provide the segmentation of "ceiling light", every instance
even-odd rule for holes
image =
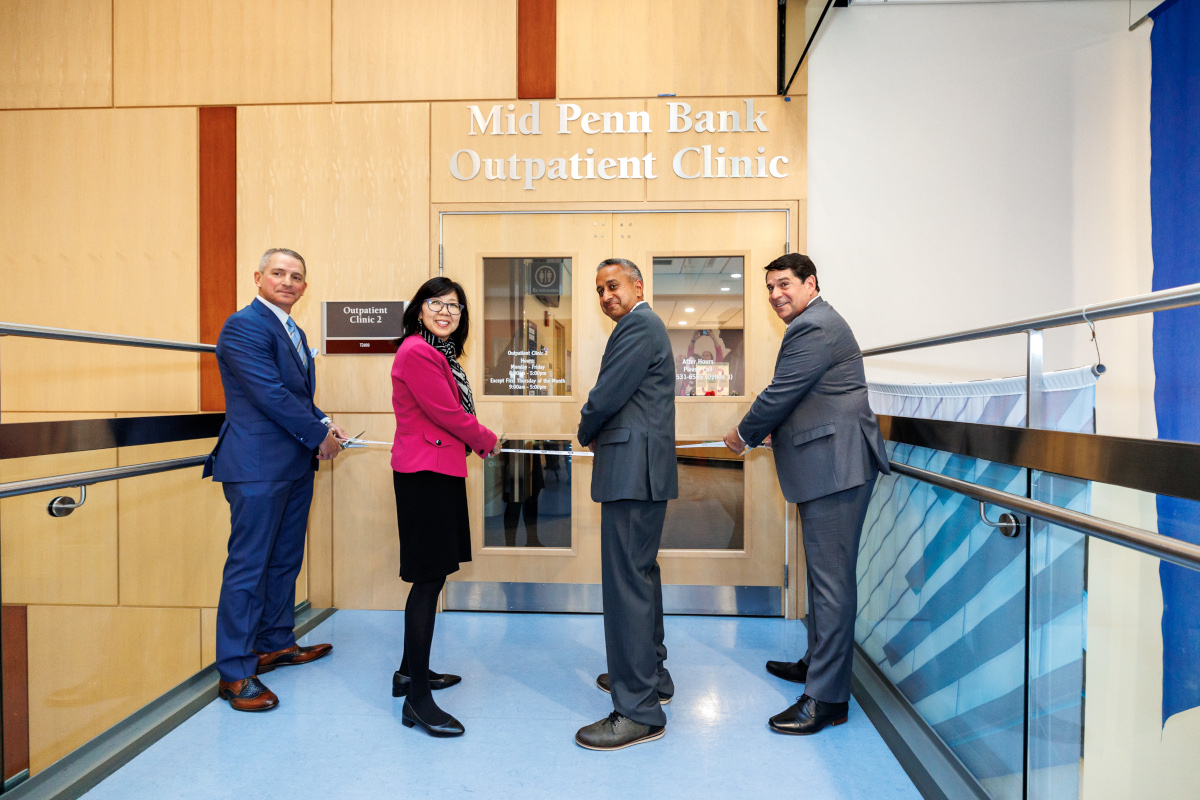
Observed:
[[[733,278],[741,278],[743,274],[739,273],[732,273],[730,277]]]
[[[691,313],[695,311],[695,309],[691,307],[688,307],[684,309],[685,314],[686,313]]]
[[[730,288],[728,287],[721,287],[720,291],[726,292],[730,291]]]
[[[676,324],[681,325],[685,325],[688,323],[684,320],[681,320]]]

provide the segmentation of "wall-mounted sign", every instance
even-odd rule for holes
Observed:
[[[551,296],[558,297],[561,293],[561,260],[557,259],[535,260],[529,266],[529,294],[536,296]]]
[[[626,111],[606,110],[586,112],[576,103],[557,103],[546,128],[556,136],[597,137],[597,144],[567,156],[551,154],[538,137],[543,137],[542,104],[536,100],[518,109],[517,104],[466,105],[467,137],[515,137],[512,155],[489,158],[479,145],[458,148],[449,156],[449,173],[459,181],[509,181],[519,183],[524,190],[535,191],[541,182],[568,181],[656,180],[664,169],[683,180],[710,179],[780,180],[790,177],[789,155],[768,151],[765,135],[770,133],[766,110],[755,108],[755,98],[744,98],[738,108],[694,108],[691,102],[676,100],[648,104],[647,110]],[[689,146],[676,145],[667,152],[641,152],[645,137],[662,129],[673,139],[684,134],[712,135]],[[622,138],[632,134],[626,153],[608,157],[596,152],[599,142],[610,137]],[[726,134],[741,135],[731,139]]]
[[[394,353],[397,349],[393,341],[403,333],[403,315],[408,301],[324,301],[322,305],[322,329],[323,351],[327,354],[369,354]]]

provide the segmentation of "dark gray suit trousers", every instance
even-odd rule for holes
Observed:
[[[617,500],[601,503],[601,540],[603,615],[610,687],[615,711],[639,723],[657,726],[666,725],[666,717],[658,699],[659,694],[674,695],[673,680],[664,665],[667,654],[664,637],[661,579],[657,558],[668,501]]]
[[[824,702],[839,703],[849,701],[854,647],[854,627],[857,610],[856,566],[862,529],[875,482],[874,478],[864,484],[798,504],[801,522],[807,572],[807,617],[808,651],[802,660],[809,665],[804,694]]]

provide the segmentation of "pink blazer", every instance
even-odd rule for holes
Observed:
[[[495,446],[498,437],[462,408],[458,388],[446,358],[419,335],[409,335],[402,343],[396,355],[392,369],[392,402],[397,424],[392,452],[391,465],[394,471],[402,473],[429,471],[460,477],[467,476],[465,445],[483,457]]]

